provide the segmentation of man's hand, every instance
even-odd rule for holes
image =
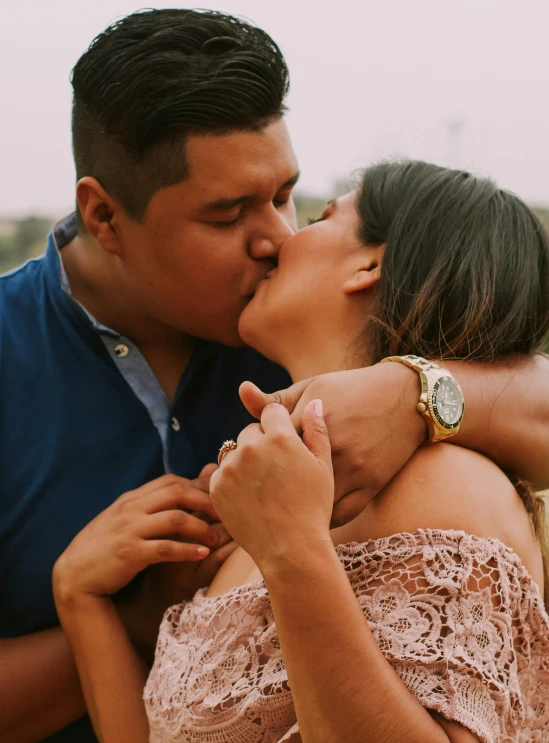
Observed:
[[[217,534],[218,541],[206,558],[198,562],[168,562],[149,566],[145,571],[142,582],[135,593],[117,602],[118,610],[132,642],[146,660],[151,661],[153,656],[160,623],[165,612],[170,606],[192,598],[197,590],[210,584],[221,566],[237,546],[224,526],[209,514],[204,512],[194,512],[193,515],[210,524],[213,532]],[[198,478],[189,482],[190,487],[209,496],[210,476],[219,468],[215,463],[204,466]]]
[[[140,572],[150,565],[166,562],[202,561],[219,542],[219,537],[208,523],[192,515],[191,511],[204,511],[213,519],[218,518],[208,495],[192,487],[189,480],[172,475],[166,475],[123,495],[88,524],[74,539],[56,562],[53,573],[55,603],[68,601],[82,595],[111,596],[125,586]]]
[[[204,512],[193,512],[193,516],[199,518],[209,524],[212,530],[217,536],[217,544],[212,548],[210,553],[204,560],[197,562],[169,562],[150,566],[146,571],[143,589],[150,599],[155,598],[165,609],[174,604],[183,601],[191,600],[198,589],[209,586],[221,566],[236,547],[236,543],[232,539],[224,525],[217,520],[213,521],[209,514]],[[204,466],[198,478],[189,483],[192,488],[200,491],[209,496],[211,475],[219,468],[214,463]]]
[[[426,438],[427,429],[422,417],[415,411],[420,392],[419,376],[400,364],[383,364],[361,369],[325,374],[295,384],[289,388],[272,394],[265,394],[249,381],[240,386],[240,394],[242,401],[250,413],[259,419],[265,405],[275,402],[282,404],[290,413],[297,431],[301,434],[301,421],[304,410],[308,403],[317,398],[322,399],[331,443],[335,481],[335,503],[332,518],[332,527],[351,521],[367,504],[397,473]]]

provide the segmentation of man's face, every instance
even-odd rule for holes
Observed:
[[[165,326],[198,337],[231,345],[242,345],[237,328],[240,314],[252,297],[259,282],[276,263],[280,246],[296,229],[295,210],[291,196],[298,175],[297,165],[285,123],[282,119],[257,132],[244,131],[222,136],[210,135],[190,136],[185,144],[190,176],[177,185],[161,189],[152,197],[142,224],[124,216],[120,220],[121,259],[124,279],[147,314]]]

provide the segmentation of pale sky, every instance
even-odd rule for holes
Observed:
[[[336,0],[213,0],[200,5],[248,17],[271,34],[287,57],[291,76],[288,122],[303,175],[300,190],[329,196],[333,179],[344,177],[352,170],[383,157],[408,156],[472,169],[492,177],[534,204],[549,205],[549,0]],[[112,21],[147,4],[129,0],[0,0],[0,217],[35,212],[61,217],[73,202],[74,176],[70,145],[71,68],[92,39]],[[148,3],[148,7],[174,7],[168,3]]]

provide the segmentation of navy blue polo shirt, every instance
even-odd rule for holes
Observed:
[[[251,420],[236,394],[241,381],[250,379],[269,392],[291,383],[286,371],[249,349],[233,349],[199,340],[171,405],[137,347],[128,339],[103,326],[73,299],[60,257],[63,248],[77,233],[74,214],[58,225],[49,236],[46,255],[0,277],[0,637],[11,638],[58,626],[51,588],[52,565],[76,534],[120,495],[168,472],[193,479],[205,464],[216,460],[219,447],[226,438],[234,438]],[[56,743],[86,743],[96,740],[87,719],[83,719],[51,738]]]

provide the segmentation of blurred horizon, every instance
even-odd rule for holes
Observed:
[[[549,103],[547,99],[549,4],[544,0],[394,0],[343,0],[324,9],[312,1],[280,0],[275,4],[253,0],[210,0],[207,7],[244,16],[271,34],[286,56],[291,76],[288,123],[303,175],[300,189],[304,195],[329,198],[332,184],[359,168],[383,158],[412,157],[487,175],[534,206],[549,207]],[[0,74],[3,109],[0,144],[0,218],[11,219],[28,215],[61,215],[71,210],[75,185],[70,141],[71,69],[93,38],[113,21],[144,6],[134,0],[95,0],[94,4],[63,0],[2,0],[0,30]],[[162,7],[165,3],[151,2],[149,6]]]

